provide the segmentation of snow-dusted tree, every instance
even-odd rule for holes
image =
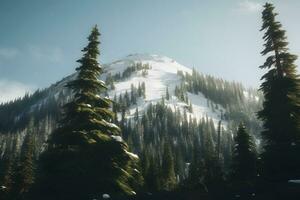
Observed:
[[[102,193],[109,193],[113,195],[117,195],[134,194],[133,190],[129,184],[130,179],[134,179],[131,175],[132,170],[130,166],[137,160],[136,156],[128,151],[127,144],[120,137],[120,128],[112,123],[113,113],[110,108],[111,101],[109,98],[100,96],[107,90],[105,83],[97,78],[102,72],[102,68],[98,63],[97,58],[100,53],[98,48],[99,42],[98,38],[100,34],[96,25],[88,38],[89,43],[83,50],[83,57],[77,61],[81,65],[76,69],[77,73],[77,77],[65,85],[74,92],[74,96],[73,100],[64,106],[64,114],[59,126],[53,133],[49,140],[47,151],[41,157],[41,182],[39,183],[43,188],[39,189],[43,198],[56,199],[86,199],[93,198]]]

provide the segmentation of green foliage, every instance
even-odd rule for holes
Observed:
[[[114,97],[113,105],[113,109],[114,113],[120,112],[124,112],[128,111],[131,106],[137,105],[138,98],[145,98],[146,89],[145,88],[145,83],[143,82],[138,84],[138,87],[137,87],[132,84],[131,85],[130,96],[129,94],[126,90],[125,94],[120,94],[117,100],[117,96]]]
[[[237,133],[235,137],[235,142],[233,154],[232,169],[232,179],[236,181],[253,181],[257,174],[256,154],[254,142],[252,138],[246,130],[245,126],[241,123],[238,128]]]
[[[161,172],[159,164],[159,159],[156,158],[151,155],[150,156],[150,152],[145,153],[144,151],[145,155],[144,153],[142,156],[143,175],[143,176],[145,180],[145,189],[148,191],[155,192],[161,190]]]
[[[203,156],[201,156],[201,151],[198,146],[199,145],[195,144],[193,152],[193,157],[190,164],[189,165],[189,173],[188,182],[187,184],[192,188],[200,188],[207,189],[205,184],[204,182],[204,178],[207,172],[206,165],[205,167],[205,162]]]
[[[112,111],[109,111],[111,100],[105,97],[105,98],[98,95],[106,90],[105,83],[97,78],[102,73],[102,69],[96,60],[99,53],[98,46],[99,43],[98,38],[99,34],[98,29],[94,27],[89,38],[88,36],[89,44],[82,50],[84,54],[82,58],[77,61],[81,64],[76,70],[78,71],[77,78],[74,80],[67,83],[66,87],[72,89],[74,93],[74,100],[66,104],[64,107],[65,112],[60,126],[52,135],[50,141],[50,146],[60,146],[65,148],[71,145],[80,146],[90,143],[98,139],[93,130],[99,130],[103,133],[109,135],[118,135],[120,131],[119,128],[110,122],[114,115]]]
[[[275,20],[274,6],[270,3],[266,3],[262,15],[263,24],[261,31],[265,32],[263,38],[265,42],[264,49],[260,54],[268,56],[265,62],[260,68],[267,69],[267,73],[262,78],[263,82],[260,88],[264,95],[263,109],[258,112],[258,116],[263,122],[263,129],[262,133],[264,151],[262,155],[263,165],[263,173],[267,179],[286,180],[293,178],[300,177],[300,172],[299,145],[300,130],[299,129],[300,104],[299,97],[299,79],[296,73],[296,67],[294,63],[297,57],[289,53],[285,33],[280,23]]]
[[[5,186],[3,187],[5,188],[1,189],[0,194],[1,199],[8,200],[12,198],[13,194],[12,195],[13,190],[14,180],[14,170],[13,166],[14,162],[14,159],[12,155],[4,155],[4,156],[1,160],[0,165],[1,163],[1,173],[0,186]]]
[[[51,98],[46,102],[42,104],[39,108],[32,109],[35,104],[45,98],[48,94],[52,92],[52,87],[42,90],[38,90],[32,94],[27,94],[23,97],[10,102],[0,104],[0,134],[6,134],[10,132],[16,132],[21,131],[28,127],[31,119],[43,119],[51,112],[52,116],[55,117],[57,116],[59,108],[58,103],[55,99]],[[58,84],[57,82],[53,87]],[[65,96],[62,93],[61,95]]]
[[[40,168],[41,172],[39,181],[36,188],[37,197],[41,197],[51,199],[81,199],[94,198],[98,195],[104,193],[109,193],[112,195],[129,195],[134,193],[130,183],[134,182],[131,168],[138,159],[128,151],[128,147],[124,141],[116,140],[113,137],[120,135],[120,128],[112,123],[114,114],[110,109],[111,100],[106,97],[102,97],[98,94],[103,94],[107,88],[104,82],[97,78],[102,73],[102,69],[97,60],[99,53],[98,46],[100,42],[98,41],[99,33],[96,25],[88,38],[89,42],[87,46],[83,49],[83,57],[77,61],[81,65],[76,69],[77,73],[77,77],[73,80],[67,83],[66,87],[72,90],[75,98],[64,106],[64,114],[59,126],[52,134],[49,140],[48,148],[41,157],[40,162]]]
[[[105,193],[107,193],[113,196],[128,194],[132,194],[132,188],[128,185],[129,179],[134,183],[134,178],[130,173],[132,169],[128,162],[128,161],[134,159],[128,154],[123,152],[127,147],[125,144],[118,142],[102,134],[102,138],[96,143],[90,145],[83,149],[49,149],[41,158],[41,168],[44,169],[45,173],[43,173],[41,178],[48,181],[43,182],[43,187],[37,189],[41,196],[48,196],[48,198],[79,199],[94,198],[98,195]]]
[[[16,179],[14,187],[16,198],[21,198],[28,194],[35,180],[35,165],[34,152],[35,148],[34,139],[32,133],[32,132],[27,133],[27,134],[23,144],[23,148],[20,159],[19,164],[17,168],[16,175]]]
[[[165,143],[164,148],[164,150],[162,160],[162,170],[161,174],[162,178],[162,189],[169,191],[174,189],[176,185],[176,178],[174,168],[174,161],[173,157],[169,143]]]
[[[260,123],[257,118],[256,113],[261,107],[262,96],[260,92],[255,89],[247,88],[249,89],[243,87],[242,84],[235,82],[231,82],[218,78],[209,75],[205,75],[200,73],[193,69],[192,74],[185,74],[181,71],[178,71],[178,75],[182,77],[183,84],[175,88],[175,94],[179,99],[188,103],[188,100],[186,96],[186,92],[191,92],[189,93],[196,94],[201,93],[208,99],[207,106],[213,110],[211,111],[222,110],[222,119],[228,121],[230,129],[234,130],[236,126],[237,127],[240,120],[244,121],[247,126],[252,134],[257,134],[261,129]],[[223,110],[219,107],[221,106],[225,109]]]
[[[146,77],[148,73],[148,69],[152,68],[151,67],[147,62],[147,64],[143,64],[139,62],[135,63],[131,64],[133,65],[127,67],[122,73],[118,73],[113,75],[109,74],[108,75],[106,80],[107,84],[109,84],[115,81],[118,81],[123,80],[131,76],[133,73],[141,71],[142,76]]]
[[[203,141],[204,145],[203,144],[201,148],[202,148],[204,164],[205,173],[203,178],[203,182],[207,185],[211,185],[223,181],[223,172],[222,165],[219,158],[217,154],[217,151],[215,143],[216,143],[212,136],[213,135],[208,133],[210,132],[204,132],[202,139],[205,141]]]
[[[170,98],[170,96],[168,86],[166,89],[166,100],[169,100]]]

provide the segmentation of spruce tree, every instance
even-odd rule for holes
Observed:
[[[254,179],[257,173],[256,168],[256,159],[255,146],[252,138],[246,130],[245,126],[241,123],[240,122],[235,139],[235,143],[233,152],[232,175],[232,179],[236,181],[250,181]]]
[[[120,195],[127,195],[135,193],[129,183],[135,178],[131,175],[133,163],[137,160],[136,156],[128,151],[128,146],[124,141],[119,139],[120,132],[120,128],[112,123],[114,113],[110,110],[111,100],[107,97],[102,97],[107,88],[104,82],[97,79],[103,71],[97,60],[100,53],[98,48],[99,42],[98,38],[100,34],[96,25],[92,30],[88,39],[89,43],[82,51],[84,56],[77,61],[80,65],[77,69],[77,77],[73,80],[67,83],[66,87],[72,90],[74,95],[73,100],[65,105],[63,117],[58,128],[52,134],[48,143],[48,148],[41,158],[40,166],[41,170],[41,180],[39,184],[43,186],[38,190],[43,199],[47,198],[52,199],[87,199],[94,198],[104,193],[108,193],[113,196]]]
[[[161,189],[161,182],[160,169],[158,165],[159,165],[158,160],[151,156],[149,162],[149,167],[147,173],[145,174],[145,178],[147,189],[153,192],[158,191]]]
[[[3,172],[0,183],[1,188],[0,195],[1,199],[6,200],[8,200],[12,198],[12,194],[14,182],[14,169],[13,167],[14,159],[12,155],[9,155],[5,154],[0,162],[4,165],[2,169],[3,169]]]
[[[8,143],[6,145],[3,156],[1,160],[1,162],[3,166],[1,167],[3,171],[2,171],[0,179],[1,192],[0,193],[0,199],[7,200],[14,199],[15,197],[15,191],[16,171],[16,167],[18,163],[17,149],[18,139],[15,134],[11,134],[9,137]]]
[[[205,169],[205,176],[202,182],[208,186],[221,182],[222,180],[223,182],[223,173],[221,164],[218,159],[216,149],[215,151],[212,135],[212,133],[213,123],[211,127],[208,123],[207,123],[206,122],[204,130],[203,143],[201,150],[201,152],[203,152],[204,163]],[[208,122],[208,118],[204,121]]]
[[[16,175],[15,188],[15,194],[17,198],[24,198],[25,195],[27,195],[31,188],[34,182],[35,178],[35,169],[34,150],[35,152],[34,143],[34,139],[32,133],[33,132],[28,132],[24,140],[20,159],[20,163],[17,169]]]
[[[285,33],[280,22],[275,19],[277,13],[274,12],[274,6],[269,3],[265,3],[262,15],[263,24],[261,30],[265,32],[263,38],[265,42],[264,49],[261,54],[268,57],[264,63],[260,68],[269,70],[266,74],[262,76],[263,83],[260,88],[264,95],[263,109],[258,112],[258,116],[263,122],[263,132],[262,130],[263,146],[262,160],[263,164],[263,173],[267,179],[284,180],[300,177],[299,146],[299,140],[300,134],[299,125],[300,105],[299,96],[300,92],[299,87],[299,79],[296,73],[296,68],[295,61],[298,57],[288,52],[288,43],[286,39]]]
[[[81,51],[85,53],[82,58],[76,61],[81,65],[76,68],[77,74],[77,78],[74,80],[67,83],[66,87],[70,89],[74,92],[74,100],[64,106],[64,115],[61,121],[61,126],[53,132],[50,142],[50,146],[70,147],[71,146],[83,146],[86,144],[95,143],[102,136],[118,135],[120,131],[119,128],[110,122],[114,115],[110,108],[111,100],[106,97],[98,95],[105,92],[107,88],[105,84],[102,80],[98,80],[98,76],[102,73],[102,68],[98,63],[97,58],[100,53],[98,47],[100,42],[98,41],[99,33],[97,27],[94,27],[89,37],[88,36],[89,44]]]
[[[195,146],[194,144],[193,155],[192,160],[189,166],[189,174],[188,183],[191,188],[199,189],[203,189],[207,190],[206,186],[204,183],[204,177],[205,177],[207,172],[204,160],[201,155],[200,148],[197,148],[196,144]]]
[[[169,191],[174,189],[176,185],[176,177],[174,169],[174,159],[171,150],[170,144],[167,141],[164,146],[163,158],[162,167],[162,188],[165,190]]]
[[[168,86],[166,89],[166,100],[169,100],[170,98],[170,96]]]

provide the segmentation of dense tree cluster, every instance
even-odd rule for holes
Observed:
[[[18,137],[11,137],[12,145],[7,145],[4,154],[0,160],[0,183],[1,189],[0,194],[0,198],[5,200],[12,199],[23,199],[29,197],[30,192],[33,185],[35,181],[37,157],[35,153],[36,147],[35,143],[37,135],[34,134],[34,125],[32,120],[30,120],[30,126],[26,131],[26,135],[24,140],[19,150],[16,149],[16,145],[18,142]]]
[[[257,118],[256,113],[261,107],[261,102],[263,98],[260,92],[250,88],[246,89],[239,83],[226,81],[222,79],[207,75],[202,74],[193,69],[192,74],[184,73],[182,71],[178,71],[178,75],[182,76],[183,82],[180,86],[175,88],[175,95],[183,101],[187,102],[189,101],[186,92],[189,92],[195,94],[202,93],[208,100],[211,100],[207,102],[208,107],[211,107],[213,111],[221,108],[222,106],[225,110],[222,117],[226,120],[231,122],[229,126],[232,131],[238,126],[240,121],[243,121],[249,129],[252,134],[258,135],[261,128],[260,123]]]
[[[136,153],[140,155],[142,168],[146,186],[150,191],[167,190],[180,184],[190,178],[189,169],[189,164],[193,165],[197,160],[194,159],[195,149],[201,150],[199,157],[207,167],[207,173],[202,174],[205,178],[205,184],[210,184],[214,180],[223,179],[222,171],[224,173],[228,171],[230,160],[232,139],[229,131],[227,131],[220,127],[220,138],[218,141],[218,131],[213,122],[210,118],[205,117],[198,121],[190,116],[186,109],[182,110],[178,109],[175,112],[162,101],[154,105],[150,104],[146,111],[140,114],[137,108],[134,117],[128,120],[124,120],[120,119],[119,124],[123,131],[123,137],[128,143],[132,150]],[[219,157],[217,154],[217,146],[220,146]],[[163,184],[169,182],[174,186],[167,186]]]
[[[139,111],[140,102],[145,102],[147,89],[144,82],[132,85],[129,90],[114,96],[113,101],[108,98],[108,89],[114,90],[117,82],[127,79],[136,73],[147,77],[150,64],[135,63],[128,67],[121,73],[107,74],[105,83],[97,78],[104,72],[97,60],[99,53],[99,32],[95,26],[88,38],[89,43],[82,51],[84,56],[77,61],[80,65],[76,70],[76,74],[57,83],[53,86],[0,106],[0,199],[89,199],[98,198],[100,194],[108,193],[115,196],[133,195],[137,192],[167,192],[184,189],[208,192],[217,185],[221,185],[236,188],[250,188],[257,183],[277,183],[300,178],[300,132],[299,128],[300,112],[300,84],[295,65],[296,56],[288,52],[285,32],[279,22],[275,20],[274,6],[266,2],[262,14],[265,45],[261,55],[268,56],[261,68],[267,70],[259,91],[244,88],[240,83],[230,82],[202,74],[193,69],[191,74],[178,71],[178,75],[182,78],[181,84],[175,86],[173,91],[167,87],[165,93],[160,101],[149,103],[143,110]],[[214,112],[220,114],[218,124],[206,115],[199,119],[193,118],[193,105],[189,99],[189,95],[204,95],[207,99],[207,106]],[[175,106],[171,108],[169,103],[175,99],[183,102],[185,106]],[[257,146],[256,142],[262,144],[260,150]],[[58,87],[67,84],[65,89]]]
[[[71,91],[65,88],[60,88],[73,76],[69,76],[56,83],[45,89],[36,91],[32,94],[26,94],[25,96],[9,102],[0,104],[0,133],[3,134],[21,132],[29,126],[31,118],[33,119],[36,124],[37,122],[47,120],[47,118],[52,118],[56,121],[60,115],[60,109],[62,105],[69,101],[72,96]],[[59,88],[59,91],[56,90]]]
[[[134,63],[127,67],[122,73],[120,72],[117,73],[113,75],[110,73],[107,75],[106,80],[106,84],[112,86],[112,90],[114,88],[113,83],[114,85],[114,82],[123,80],[127,78],[128,78],[133,75],[133,73],[137,72],[141,72],[142,75],[145,76],[148,74],[147,71],[152,68],[151,67],[148,63],[144,64],[140,62],[136,62],[138,63]]]
[[[150,105],[145,111],[140,112],[137,108],[133,118],[128,117],[131,109],[136,107],[139,100],[144,100],[146,88],[144,82],[137,85],[131,85],[130,91],[114,97],[112,111],[117,114],[114,120],[122,129],[121,133],[123,138],[128,144],[131,150],[140,156],[141,160],[141,166],[131,163],[135,169],[140,169],[144,178],[144,190],[155,191],[165,190],[170,191],[176,189],[186,182],[192,188],[198,187],[207,188],[208,185],[212,185],[215,181],[223,181],[227,176],[229,171],[231,158],[232,137],[229,130],[222,129],[221,122],[218,128],[209,117],[204,117],[199,121],[193,119],[189,113],[192,112],[192,105],[188,97],[187,92],[194,93],[199,93],[188,89],[188,84],[182,84],[175,87],[174,93],[166,87],[166,94],[160,103]],[[69,102],[68,104],[72,110],[72,100],[75,96],[66,88],[63,93],[58,95],[53,101],[64,103],[57,103],[57,108],[53,108],[57,115],[52,115],[51,110],[44,116],[42,121],[35,123],[38,128],[38,133],[43,133],[47,132],[47,135],[37,137],[36,147],[40,150],[44,148],[43,143],[49,134],[57,125],[56,121],[60,119],[59,114],[59,105]],[[186,108],[173,110],[164,103],[175,97],[187,103]],[[70,139],[62,139],[68,143],[64,144],[52,144],[51,146],[62,146],[66,145],[70,147],[78,145],[76,142],[81,141],[80,137],[76,140],[70,135]],[[218,104],[211,100],[207,105],[214,110],[218,110]],[[113,89],[115,78],[107,78],[106,83]],[[85,110],[89,111],[91,103],[84,103],[81,110]],[[129,180],[130,185],[136,185],[135,181]],[[62,184],[66,184],[73,188],[72,184],[67,183],[60,181]],[[66,154],[62,159],[73,155]],[[66,120],[63,118],[61,124],[65,124]],[[58,160],[55,160],[50,163],[62,162]],[[187,83],[186,78],[182,76],[183,81]],[[87,141],[82,144],[89,143],[88,136]],[[50,181],[58,181],[58,179],[53,179]],[[55,133],[51,138],[56,138]],[[75,144],[69,144],[73,140]],[[63,134],[56,134],[61,137]],[[57,156],[51,156],[53,157],[58,159]],[[82,122],[84,119],[79,118]],[[43,191],[40,187],[38,190]],[[65,115],[70,111],[66,111]],[[76,82],[77,79],[72,79]]]
[[[135,105],[136,107],[138,99],[140,98],[144,99],[146,96],[146,91],[145,82],[141,82],[143,83],[139,83],[137,87],[132,84],[131,85],[130,93],[126,90],[124,94],[119,94],[118,98],[116,95],[115,95],[113,99],[113,111],[116,113],[122,112],[122,116],[125,116],[125,112],[129,110],[130,107]]]

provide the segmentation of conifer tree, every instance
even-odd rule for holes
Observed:
[[[145,179],[147,188],[151,191],[157,191],[161,189],[161,182],[160,171],[157,160],[151,156],[149,162],[149,167],[147,173],[146,175],[145,173]]]
[[[2,168],[3,172],[1,173],[0,182],[1,190],[0,195],[0,199],[8,200],[16,198],[15,197],[15,191],[16,171],[16,167],[18,163],[17,148],[18,140],[17,136],[13,134],[9,136],[9,141],[6,145],[4,152],[1,162],[3,166]],[[4,188],[1,187],[3,186]]]
[[[222,121],[220,120],[218,123],[218,127],[217,134],[218,132],[217,139],[217,154],[218,162],[220,162],[220,147],[221,143],[220,145],[221,141],[221,125]]]
[[[77,61],[81,65],[76,69],[77,73],[77,78],[67,83],[66,87],[72,90],[75,98],[64,106],[64,114],[59,126],[52,134],[49,140],[47,151],[41,157],[41,180],[40,184],[44,187],[38,190],[45,200],[45,196],[50,199],[86,199],[95,198],[98,194],[108,193],[111,195],[122,195],[135,194],[129,183],[135,178],[131,175],[133,163],[137,161],[137,156],[129,152],[127,144],[123,140],[119,140],[120,128],[111,122],[114,114],[110,109],[111,100],[103,95],[107,88],[104,82],[97,78],[102,73],[102,69],[97,60],[100,53],[98,48],[99,42],[98,38],[100,34],[96,25],[92,30],[88,39],[89,43],[83,50],[83,57]]]
[[[207,190],[206,186],[204,183],[204,178],[206,175],[207,171],[206,171],[204,159],[202,157],[200,151],[200,150],[195,144],[193,151],[193,157],[189,167],[189,185],[193,188],[197,188],[197,189],[201,188]]]
[[[233,154],[232,175],[233,180],[240,181],[250,181],[254,179],[256,175],[257,171],[256,170],[256,159],[255,146],[252,138],[246,130],[245,126],[241,122],[238,128],[237,133],[235,137],[235,142]]]
[[[299,146],[299,140],[300,134],[299,125],[300,105],[299,96],[300,92],[299,87],[299,79],[296,73],[296,66],[294,62],[298,57],[288,52],[288,43],[286,39],[285,33],[280,22],[275,19],[277,13],[274,12],[274,6],[269,3],[265,3],[262,15],[263,24],[261,30],[265,32],[263,38],[265,42],[264,49],[261,53],[264,56],[268,56],[264,64],[260,68],[269,70],[262,78],[263,82],[260,88],[264,95],[263,109],[258,112],[258,116],[263,122],[263,129],[262,134],[264,150],[262,154],[263,168],[263,173],[267,179],[286,180],[293,178],[300,177]]]
[[[204,143],[202,146],[201,152],[203,152],[204,163],[205,169],[205,176],[203,180],[204,183],[208,186],[219,182],[223,180],[223,174],[221,165],[218,159],[216,149],[214,148],[213,139],[212,137],[210,128],[214,128],[212,127],[214,126],[210,127],[208,123],[205,125],[207,126],[204,133],[203,142]],[[208,121],[207,118],[206,121]]]
[[[1,161],[4,166],[3,167],[3,175],[1,178],[0,184],[1,188],[0,195],[1,199],[6,200],[7,200],[11,199],[12,195],[13,188],[14,182],[14,167],[13,169],[14,158],[10,155],[5,154]]]
[[[166,89],[166,100],[169,100],[170,96],[168,86]]]
[[[175,188],[176,184],[176,177],[174,169],[174,160],[169,143],[166,143],[164,146],[163,158],[162,167],[162,188],[165,190],[169,191]]]
[[[30,190],[34,182],[35,178],[35,169],[34,150],[35,152],[34,144],[35,146],[33,137],[32,132],[28,132],[24,140],[23,146],[21,154],[20,163],[17,169],[16,176],[15,187],[15,191],[17,198],[24,197]]]

